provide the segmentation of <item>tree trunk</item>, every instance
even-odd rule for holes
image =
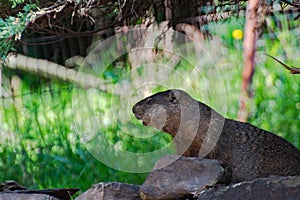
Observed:
[[[242,88],[239,105],[238,120],[243,121],[247,121],[249,114],[248,104],[251,96],[251,85],[254,72],[255,60],[256,42],[258,38],[258,32],[257,27],[258,23],[258,14],[259,0],[249,0],[248,2],[246,16],[246,22],[244,32],[243,48],[243,52],[244,68],[242,76]]]

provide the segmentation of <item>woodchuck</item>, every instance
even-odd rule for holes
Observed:
[[[185,92],[181,90],[168,90],[166,91],[157,93],[136,103],[132,109],[137,119],[142,120],[144,126],[151,126],[168,133],[173,136],[176,144],[177,153],[182,155],[195,157],[197,156],[220,160],[232,168],[232,175],[231,182],[238,182],[275,175],[284,176],[300,175],[300,151],[283,138],[249,124],[225,118],[208,106],[194,99]]]

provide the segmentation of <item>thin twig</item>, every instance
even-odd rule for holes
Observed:
[[[282,62],[276,58],[270,55],[265,53],[265,55],[266,55],[271,58],[273,59],[279,63],[285,68],[290,71],[291,74],[300,74],[300,68],[295,68],[297,67],[291,66],[291,67]]]

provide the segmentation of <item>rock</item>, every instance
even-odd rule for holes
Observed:
[[[202,190],[206,187],[215,185],[217,183],[228,183],[231,175],[231,171],[229,167],[225,167],[220,161],[208,159],[203,159],[196,157],[188,157],[169,155],[158,160],[154,167],[153,171],[150,172],[140,189],[142,199],[173,199],[192,196]]]
[[[135,185],[128,184],[122,183],[113,182],[111,183],[99,183],[94,185],[88,190],[76,198],[76,200],[141,200],[139,193],[139,186]]]
[[[17,182],[13,180],[6,180],[5,182],[1,183],[0,184],[0,192],[5,191],[3,192],[8,191],[22,190],[26,190],[27,188],[21,185]]]
[[[55,197],[44,194],[32,194],[9,192],[1,192],[0,195],[0,200],[61,200]]]
[[[212,200],[210,199],[219,200],[241,200],[239,199],[248,200],[254,200],[252,199],[259,200],[271,199],[282,200],[300,200],[300,176],[291,176],[289,177],[278,177],[262,178],[251,181],[247,181],[235,184],[229,186],[225,186],[216,188],[210,188],[203,191],[199,194],[198,200]]]
[[[54,199],[67,200],[71,199],[71,196],[75,194],[75,193],[80,190],[75,188],[71,189],[55,189],[35,190],[27,189],[27,188],[12,180],[8,180],[3,183],[0,183],[0,196],[4,199]]]
[[[38,199],[44,196],[45,197],[41,199],[49,199],[47,198],[53,199],[66,200],[70,200],[72,195],[74,195],[80,189],[55,189],[35,190],[31,190],[28,189],[24,190],[15,190],[0,192],[0,196],[4,196],[6,197],[5,199],[9,196],[10,198],[8,199],[15,199],[13,198],[20,199],[18,198],[24,199],[28,199],[26,198],[33,199],[37,198]],[[41,195],[36,195],[39,194]]]

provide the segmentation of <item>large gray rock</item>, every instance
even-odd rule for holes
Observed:
[[[248,181],[235,184],[228,186],[207,189],[201,192],[197,200],[212,200],[210,199],[219,200],[264,200],[268,199],[285,200],[300,200],[300,176],[295,177],[274,177],[257,179],[252,181]]]
[[[196,194],[208,186],[212,186],[218,183],[228,183],[230,179],[231,173],[230,168],[223,165],[220,161],[208,159],[203,159],[196,157],[187,157],[171,155],[163,157],[155,164],[153,171],[150,172],[140,189],[142,199],[173,199],[192,196]]]
[[[44,194],[33,194],[15,193],[4,192],[0,193],[0,200],[61,200],[55,197]]]
[[[141,199],[139,195],[139,186],[135,185],[128,184],[122,183],[113,182],[111,183],[99,183],[94,185],[88,190],[76,198],[76,200],[141,200]]]

